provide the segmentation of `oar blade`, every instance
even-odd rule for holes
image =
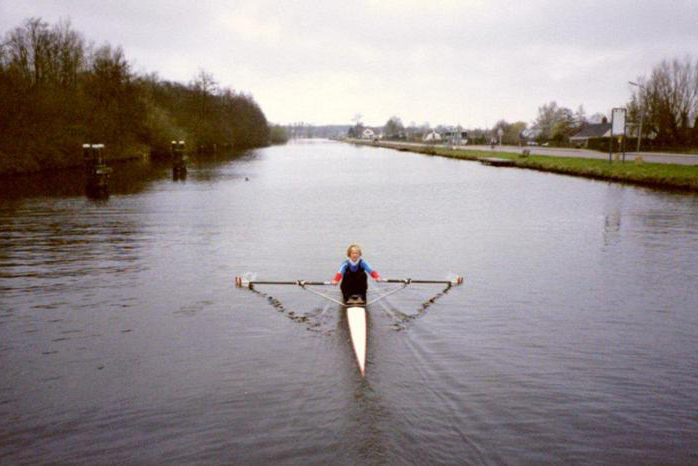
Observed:
[[[245,287],[246,288],[251,288],[250,283],[250,281],[240,276],[235,276],[235,283],[236,287],[241,288]]]

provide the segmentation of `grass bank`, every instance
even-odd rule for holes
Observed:
[[[526,156],[504,152],[455,149],[432,146],[359,141],[350,142],[396,149],[396,150],[475,161],[485,158],[495,157],[512,161],[514,167],[523,168],[589,178],[635,184],[659,189],[698,192],[698,166],[692,166],[628,161],[624,163],[617,161],[610,163],[606,160],[571,157],[561,157],[532,155]]]

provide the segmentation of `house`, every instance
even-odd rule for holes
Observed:
[[[585,124],[580,131],[570,138],[570,142],[578,147],[589,147],[589,140],[593,139],[610,138],[611,134],[611,125],[605,118],[601,123],[593,124]]]
[[[366,128],[362,133],[361,138],[364,139],[371,139],[371,140],[376,138],[374,131],[369,128]]]
[[[449,129],[444,133],[443,137],[449,144],[456,145],[467,144],[468,140],[468,132],[464,131]]]
[[[434,142],[441,141],[442,137],[438,132],[432,130],[432,131],[428,132],[423,138],[424,143],[425,142]]]

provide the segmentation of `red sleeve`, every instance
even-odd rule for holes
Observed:
[[[337,273],[334,278],[334,281],[340,281],[342,279],[342,275],[341,273]]]
[[[376,270],[372,271],[371,274],[372,278],[377,279],[381,278],[380,277]]]

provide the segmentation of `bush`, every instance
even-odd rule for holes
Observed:
[[[288,134],[285,128],[278,125],[275,125],[270,128],[270,140],[271,144],[284,144],[288,142],[289,138]]]

